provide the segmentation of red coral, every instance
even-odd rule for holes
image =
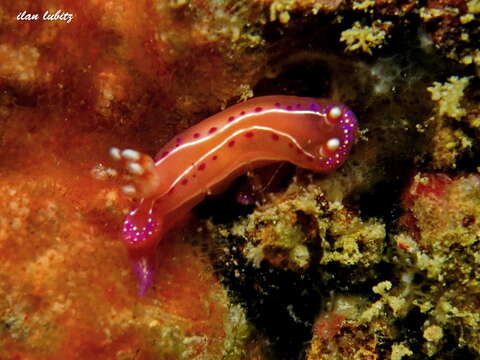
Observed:
[[[417,225],[417,220],[412,210],[415,203],[419,198],[428,198],[433,201],[441,201],[444,193],[445,187],[452,183],[452,179],[449,175],[440,173],[434,174],[418,173],[414,178],[402,197],[401,204],[405,211],[405,214],[400,218],[400,223],[410,229],[417,240],[420,236],[420,230]],[[399,248],[406,249],[406,247],[402,244],[398,244]]]
[[[335,313],[327,313],[316,321],[313,331],[314,335],[323,340],[331,340],[334,336],[338,334],[343,325],[345,320],[345,316]]]
[[[449,175],[440,173],[434,174],[418,173],[414,178],[411,184],[407,190],[404,194],[402,198],[402,205],[404,208],[408,208],[412,206],[416,200],[420,197],[428,197],[432,199],[440,199],[443,195],[445,187],[452,182],[452,178]]]

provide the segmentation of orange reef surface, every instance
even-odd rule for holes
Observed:
[[[129,205],[119,194],[118,185],[96,180],[90,172],[99,158],[104,158],[105,144],[112,140],[110,136],[74,131],[65,126],[64,117],[54,112],[44,113],[33,110],[15,114],[16,122],[9,122],[5,132],[1,165],[0,248],[2,259],[0,270],[1,359],[63,359],[106,358],[125,359],[192,358],[202,353],[221,354],[225,349],[224,343],[231,318],[226,295],[209,268],[192,246],[179,239],[165,242],[161,245],[162,259],[154,289],[146,298],[138,298],[136,290],[136,280],[132,274],[125,250],[119,238],[120,224]],[[35,124],[43,117],[49,117],[48,124],[39,129]],[[74,116],[69,121],[76,122]]]
[[[300,0],[90,0],[19,0],[0,3],[0,360],[47,359],[329,359],[371,359],[478,358],[480,352],[479,317],[479,194],[480,116],[479,93],[480,57],[480,1]],[[347,104],[359,118],[359,138],[345,164],[333,173],[317,174],[285,165],[263,169],[240,179],[224,194],[195,207],[193,220],[160,243],[158,269],[152,289],[143,298],[137,295],[136,280],[120,236],[123,219],[138,199],[129,199],[119,190],[132,180],[107,157],[110,147],[134,149],[153,156],[174,135],[233,104],[255,96],[276,94],[329,98]],[[42,18],[46,12],[65,15],[55,20]]]
[[[0,4],[0,254],[0,359],[191,359],[206,355],[218,358],[227,353],[236,356],[246,351],[243,342],[249,334],[242,309],[230,304],[211,267],[192,245],[182,240],[182,234],[174,235],[176,241],[165,241],[161,246],[162,258],[153,290],[144,298],[138,298],[135,280],[120,235],[123,218],[134,202],[122,196],[114,169],[109,168],[108,148],[115,145],[153,151],[181,128],[203,116],[203,112],[240,93],[238,79],[252,76],[236,69],[234,75],[229,73],[228,55],[218,49],[224,45],[207,31],[202,34],[191,27],[208,26],[180,18],[176,9],[161,2],[100,1],[15,1]],[[55,13],[58,9],[73,14],[72,22],[41,20],[45,11]],[[17,15],[25,11],[39,14],[39,20],[17,20]],[[214,70],[225,69],[214,77],[204,78]],[[208,58],[189,55],[199,52],[209,53]],[[221,92],[209,91],[222,83]]]

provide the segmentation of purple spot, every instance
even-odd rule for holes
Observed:
[[[228,144],[229,147],[233,147],[235,144],[235,140],[231,140]]]
[[[184,178],[181,182],[182,185],[187,185],[188,183],[188,179]]]
[[[218,158],[217,154],[216,156],[215,154],[212,158],[212,160],[217,160]]]
[[[277,134],[273,133],[271,136],[273,140],[277,141],[278,139],[279,141],[279,136]]]
[[[175,146],[176,148],[180,146],[180,144],[178,142]]]
[[[175,188],[176,187],[174,187],[170,188],[170,190],[168,192],[168,194],[172,194],[174,192]]]
[[[298,110],[299,109],[301,108],[301,104],[299,103],[298,102],[296,106]]]
[[[234,116],[231,116],[228,118],[228,122],[232,122],[235,118]]]
[[[199,133],[195,133],[194,135],[193,133],[193,138],[199,138],[200,136],[200,134]]]
[[[281,107],[281,104],[277,102],[276,104],[275,102],[275,107],[278,107],[276,108]]]
[[[245,110],[244,112],[243,110],[240,114],[241,116],[242,114],[242,116],[246,114]]]
[[[293,109],[292,106],[290,106],[290,105],[285,108],[288,110],[292,110]]]
[[[261,112],[262,111],[262,107],[256,107],[255,110],[255,112]]]
[[[310,103],[309,109],[313,111],[318,111],[319,108],[319,104],[313,103],[311,105]]]
[[[205,163],[201,163],[198,167],[198,171],[199,170],[201,171],[205,169],[206,165]]]
[[[161,158],[162,158],[166,157],[169,153],[169,151],[166,151],[162,153]]]
[[[254,132],[247,132],[245,135],[245,137],[250,138],[254,136]]]
[[[177,143],[179,143],[183,140],[180,138],[178,138],[176,139]]]
[[[215,127],[213,127],[209,129],[209,134],[213,133],[218,129]]]

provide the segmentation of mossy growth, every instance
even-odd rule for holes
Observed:
[[[217,237],[235,236],[244,239],[243,254],[250,262],[257,266],[264,260],[276,267],[295,270],[305,269],[314,263],[325,265],[331,263],[339,264],[345,266],[359,265],[367,267],[380,262],[384,246],[385,232],[384,224],[380,220],[372,218],[365,221],[353,212],[347,209],[339,201],[328,201],[319,186],[313,183],[306,185],[293,182],[286,191],[272,196],[269,202],[258,208],[251,214],[227,228],[210,227]]]
[[[363,25],[358,21],[353,24],[353,27],[342,32],[340,40],[341,41],[346,43],[346,49],[349,51],[354,51],[359,50],[365,53],[372,55],[372,48],[377,48],[382,47],[389,30],[393,24],[390,22],[375,21],[371,26]]]
[[[428,176],[416,177],[409,193],[414,200],[408,208],[407,216],[411,216],[409,223],[410,232],[400,234],[395,238],[402,243],[412,271],[419,274],[414,295],[409,301],[427,315],[423,335],[425,342],[424,351],[431,356],[445,345],[446,338],[454,339],[461,346],[466,346],[477,353],[480,353],[480,335],[477,329],[480,327],[480,315],[478,309],[478,295],[480,291],[480,241],[478,237],[480,230],[480,176],[473,174],[452,179],[445,178],[440,182],[438,176]]]
[[[463,103],[464,93],[470,82],[470,78],[466,77],[450,76],[446,82],[434,82],[433,86],[426,88],[431,94],[432,101],[435,101],[437,106],[434,114],[428,121],[431,125],[431,141],[432,145],[431,149],[432,163],[433,167],[437,169],[443,169],[456,168],[458,160],[470,150],[471,150],[474,144],[474,139],[465,132],[462,128],[462,124],[467,124],[471,126],[476,124],[476,118],[475,113],[471,113],[472,105],[466,108]]]

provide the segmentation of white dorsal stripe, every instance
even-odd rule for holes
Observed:
[[[317,111],[307,110],[294,110],[273,109],[269,109],[256,113],[249,113],[238,117],[236,120],[229,123],[219,129],[214,133],[203,137],[196,140],[190,141],[171,150],[168,155],[157,161],[154,165],[159,165],[172,155],[181,150],[209,140],[210,138],[228,130],[231,126],[236,126],[239,121],[246,119],[250,117],[261,116],[265,114],[274,113],[293,114],[291,113],[302,115],[314,115],[322,117],[326,117],[326,114]]]
[[[169,191],[172,187],[176,186],[181,179],[185,176],[199,163],[205,160],[216,152],[234,138],[246,132],[253,131],[257,131],[261,130],[276,134],[280,137],[284,137],[296,145],[296,147],[302,151],[305,155],[309,156],[314,157],[314,155],[308,152],[300,145],[296,139],[289,134],[281,131],[276,130],[270,127],[258,126],[253,126],[248,128],[242,129],[235,132],[230,136],[206,153],[201,157],[193,164],[188,167],[173,181],[169,189],[165,193]]]

